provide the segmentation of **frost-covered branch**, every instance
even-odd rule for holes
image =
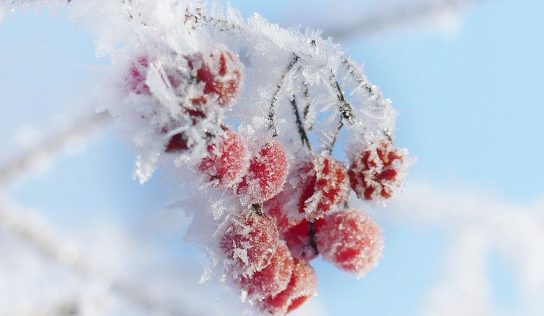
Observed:
[[[280,93],[287,77],[291,72],[293,68],[300,59],[300,57],[295,54],[282,74],[281,78],[277,85],[273,94],[269,112],[268,117],[269,125],[269,129],[273,129],[273,135],[277,137],[276,114],[276,109],[279,98]]]
[[[293,110],[294,113],[298,131],[301,139],[302,144],[307,147],[307,148],[310,152],[312,150],[310,142],[303,122],[301,118],[300,112],[298,106],[295,95],[294,94],[290,100]]]
[[[5,162],[0,165],[0,187],[5,186],[11,182],[23,176],[41,162],[48,159],[63,150],[67,144],[75,138],[90,134],[103,126],[109,121],[110,117],[108,113],[104,112],[99,114],[94,114],[79,118],[72,123],[64,130],[53,135],[41,142],[35,147],[27,151],[12,159]]]
[[[150,313],[159,313],[169,315],[212,315],[204,306],[187,306],[191,302],[187,302],[180,296],[177,305],[163,303],[150,295],[146,290],[130,282],[105,275],[96,267],[90,265],[90,261],[72,245],[62,240],[44,220],[11,202],[1,199],[0,204],[0,226],[23,241],[33,250],[45,258],[68,269],[89,282],[100,282],[109,285],[109,289],[141,309]],[[188,312],[194,310],[194,314]],[[72,311],[74,306],[70,305]],[[199,309],[197,313],[195,309]]]
[[[396,27],[402,26],[407,24],[416,23],[427,20],[431,20],[436,17],[459,12],[472,5],[484,2],[488,0],[440,0],[436,1],[411,1],[406,4],[399,7],[395,6],[372,13],[352,22],[348,22],[343,25],[331,26],[324,32],[337,40],[346,40],[353,37],[371,35]]]

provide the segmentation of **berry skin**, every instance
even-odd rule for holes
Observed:
[[[207,148],[207,155],[203,158],[198,167],[199,171],[207,175],[208,181],[214,181],[218,185],[222,187],[229,187],[239,182],[241,178],[246,171],[248,166],[249,160],[248,150],[241,136],[227,129],[223,134],[218,144],[210,144]]]
[[[282,146],[278,143],[272,140],[261,147],[257,155],[252,157],[247,174],[243,177],[241,182],[237,185],[237,194],[240,195],[243,204],[251,204],[264,202],[276,196],[282,189],[287,176],[288,168],[287,156]]]
[[[274,220],[267,216],[260,215],[252,210],[246,210],[235,215],[230,218],[225,232],[220,241],[219,245],[228,260],[227,264],[229,269],[233,274],[235,280],[242,276],[251,277],[256,271],[260,271],[269,265],[272,258],[276,251],[279,241],[278,232]]]
[[[131,64],[128,75],[125,79],[127,88],[129,89],[129,91],[137,95],[151,95],[150,89],[145,82],[147,77],[147,72],[149,65],[149,61],[147,56],[141,56],[136,61]]]
[[[267,314],[277,316],[282,316],[294,310],[302,305],[306,301],[317,293],[317,278],[315,272],[306,261],[294,259],[294,266],[290,281],[285,290],[274,296],[269,296],[261,301],[260,301],[258,305],[261,310]]]
[[[360,278],[370,270],[375,267],[382,253],[383,247],[383,238],[379,226],[367,215],[359,210],[343,210],[329,215],[324,218],[323,223],[316,233],[316,238],[317,248],[324,258],[339,268],[346,271],[354,273]]]
[[[270,295],[274,296],[286,289],[291,277],[292,272],[294,265],[294,261],[284,241],[280,241],[275,253],[268,266],[261,270],[256,272],[250,277],[246,277],[242,276],[240,279],[240,287],[247,292],[249,296],[258,299],[262,299]]]
[[[299,202],[299,211],[306,214],[306,217],[311,220],[318,219],[328,212],[336,205],[343,202],[347,199],[349,192],[349,186],[347,173],[343,165],[329,156],[324,156],[320,155],[301,169],[301,174],[306,174],[308,175],[302,185],[302,191]]]
[[[181,132],[182,133],[173,134],[175,135],[171,136],[165,148],[165,152],[170,153],[180,152],[184,152],[188,150],[190,148],[189,144],[189,140],[186,135],[185,133]]]
[[[282,237],[285,241],[293,257],[309,261],[317,257],[319,253],[317,247],[315,239],[316,231],[320,230],[323,223],[323,218],[312,223],[305,219],[297,225],[293,226],[282,234]]]
[[[388,141],[383,141],[378,144],[370,146],[357,155],[352,161],[348,172],[351,186],[359,198],[363,198],[367,200],[371,200],[386,199],[390,198],[401,185],[403,180],[402,170],[405,168],[405,153],[397,149]]]
[[[189,68],[194,71],[197,83],[203,85],[202,94],[191,99],[192,104],[196,106],[207,104],[211,99],[217,99],[218,104],[223,107],[229,106],[236,96],[240,87],[242,76],[241,64],[235,54],[225,48],[215,47],[209,55],[205,56],[199,53],[187,57]]]

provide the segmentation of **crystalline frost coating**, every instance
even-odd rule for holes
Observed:
[[[282,189],[286,179],[288,170],[288,164],[286,154],[282,146],[275,141],[271,140],[261,147],[258,153],[251,159],[249,167],[248,174],[244,176],[237,189],[237,192],[241,197],[243,204],[257,203],[261,203],[270,199],[279,193]]]
[[[207,149],[207,153],[198,166],[198,170],[207,175],[209,181],[213,182],[219,186],[227,188],[239,182],[247,170],[249,162],[249,156],[247,148],[241,136],[234,132],[226,130],[217,144],[210,144]]]
[[[267,266],[261,270],[256,272],[250,277],[242,276],[239,281],[240,283],[240,287],[248,293],[250,297],[257,299],[262,299],[270,295],[274,296],[286,289],[291,277],[292,272],[294,265],[293,259],[285,242],[280,241],[275,253]]]
[[[294,259],[294,266],[290,281],[286,289],[275,296],[270,296],[259,302],[259,306],[262,311],[270,315],[278,316],[282,316],[298,307],[311,297],[316,295],[317,291],[317,278],[315,272],[306,261]]]
[[[376,144],[370,145],[352,159],[351,165],[348,172],[351,186],[359,198],[370,200],[388,199],[399,189],[404,179],[406,164],[406,156],[405,152],[398,150],[388,141],[383,141]]]
[[[252,210],[245,210],[231,217],[225,232],[220,241],[220,247],[228,260],[227,264],[231,269],[235,280],[239,276],[252,276],[256,271],[260,271],[267,266],[275,253],[279,242],[279,235],[274,220],[267,216],[263,216],[258,214]]]

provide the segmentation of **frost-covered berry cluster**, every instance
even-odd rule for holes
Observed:
[[[137,156],[135,176],[143,183],[161,166],[184,195],[183,207],[193,218],[186,238],[209,253],[210,263],[204,278],[221,280],[241,292],[243,298],[252,308],[265,314],[283,315],[295,309],[317,293],[317,276],[309,262],[319,255],[341,269],[362,276],[377,264],[383,244],[380,228],[367,214],[349,207],[348,201],[351,194],[368,201],[383,201],[393,196],[404,180],[407,158],[406,152],[395,147],[393,140],[395,116],[391,103],[367,78],[355,63],[329,39],[323,39],[318,32],[284,29],[256,15],[246,20],[234,9],[207,8],[202,1],[174,0],[92,0],[86,1],[68,1],[73,16],[97,34],[98,51],[111,57],[111,71],[101,86],[101,105],[117,119],[119,129],[134,146]]]

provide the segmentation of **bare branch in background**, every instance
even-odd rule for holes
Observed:
[[[25,175],[37,165],[41,162],[48,159],[62,151],[68,143],[76,137],[81,137],[90,134],[104,126],[110,120],[110,115],[105,112],[98,114],[93,114],[74,120],[74,122],[64,130],[58,133],[51,135],[49,138],[42,141],[35,147],[0,165],[0,187],[4,187],[10,183]]]
[[[158,313],[162,315],[214,315],[213,306],[205,306],[188,296],[181,293],[175,304],[166,304],[162,301],[152,296],[140,287],[126,281],[109,277],[100,272],[98,268],[89,265],[89,261],[73,246],[59,238],[44,221],[26,210],[3,199],[0,202],[0,226],[5,227],[8,231],[22,240],[32,249],[48,260],[65,267],[90,282],[97,281],[109,285],[110,290],[147,313]],[[67,313],[52,313],[43,315],[71,315]],[[69,309],[77,311],[78,307],[71,304]]]
[[[439,0],[437,1],[426,1],[419,3],[408,2],[408,4],[400,6],[395,6],[387,10],[383,10],[380,12],[375,12],[368,14],[362,18],[351,22],[347,22],[343,25],[332,26],[325,29],[325,34],[332,37],[336,40],[342,41],[359,36],[368,36],[397,27],[426,20],[452,13],[457,13],[472,5],[484,2],[488,0]]]

